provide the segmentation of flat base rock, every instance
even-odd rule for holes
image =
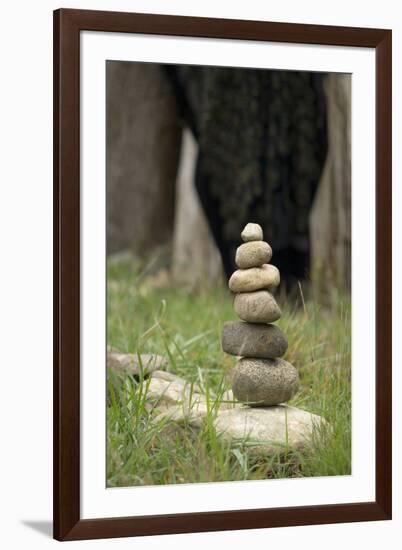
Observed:
[[[300,409],[283,404],[271,407],[250,408],[237,403],[226,403],[213,413],[213,420],[217,433],[226,441],[234,445],[244,445],[250,455],[261,457],[282,453],[286,450],[295,450],[302,451],[310,446],[315,433],[319,436],[321,431],[328,427],[327,421],[322,417]],[[190,405],[187,401],[178,406],[169,406],[161,411],[155,420],[159,422],[163,419],[181,424],[186,423],[196,428],[202,428],[209,409],[204,399],[197,395]]]
[[[280,453],[287,449],[302,450],[310,445],[315,431],[317,430],[317,436],[328,424],[324,418],[298,408],[285,405],[279,405],[274,407],[254,408],[243,407],[219,411],[215,423],[216,430],[223,438],[234,443],[243,443],[252,454],[259,455]]]

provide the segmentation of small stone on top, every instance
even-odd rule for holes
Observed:
[[[255,223],[247,223],[247,224],[244,228],[241,234],[241,237],[244,242],[255,241],[262,241],[263,239],[263,231],[260,225]]]

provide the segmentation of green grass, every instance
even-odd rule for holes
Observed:
[[[198,430],[188,425],[180,426],[166,420],[156,423],[146,400],[148,379],[136,380],[129,377],[120,385],[108,380],[109,398],[107,410],[107,483],[109,487],[291,477],[346,475],[351,473],[351,379],[350,374],[351,340],[350,298],[335,292],[328,299],[325,307],[319,305],[312,299],[306,299],[302,307],[295,305],[295,300],[278,298],[283,312],[278,324],[288,336],[289,346],[285,358],[299,369],[301,383],[300,390],[290,403],[301,408],[324,416],[332,426],[331,432],[316,437],[311,448],[304,453],[287,452],[262,459],[252,459],[241,445],[232,448],[218,437],[213,427],[213,416],[224,389],[228,388],[226,376],[235,363],[235,358],[223,353],[220,346],[220,336],[223,322],[236,318],[229,292],[223,287],[187,292],[183,289],[157,285],[158,279],[141,274],[130,260],[108,266],[108,344],[125,352],[162,354],[169,359],[169,371],[199,385],[209,396],[211,410],[202,429]]]

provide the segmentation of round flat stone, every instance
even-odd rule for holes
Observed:
[[[254,324],[241,321],[232,321],[224,323],[222,334],[222,347],[223,351],[231,355],[258,358],[274,358],[282,356],[285,352],[288,346],[287,339],[285,335],[277,326],[268,324]]]
[[[271,264],[265,264],[260,267],[256,267],[248,269],[240,269],[235,271],[230,278],[228,285],[230,290],[235,293],[248,292],[264,289],[270,289],[278,286],[280,282],[280,277],[279,270]]]
[[[251,241],[243,244],[237,248],[235,259],[236,265],[241,269],[246,269],[254,267],[260,267],[270,261],[272,257],[272,250],[269,244],[264,241]]]
[[[241,234],[241,237],[244,242],[255,241],[262,241],[263,239],[263,231],[260,225],[255,223],[248,223],[244,228]]]
[[[279,404],[290,400],[297,391],[299,386],[299,378],[297,369],[292,365],[282,359],[257,359],[241,358],[234,368],[232,374],[232,386],[234,397],[238,400],[246,403],[251,406],[270,406]]]
[[[244,321],[252,323],[273,323],[281,317],[281,311],[276,301],[270,292],[265,290],[261,290],[259,291],[249,292],[236,294],[234,298],[234,309],[238,316]]]

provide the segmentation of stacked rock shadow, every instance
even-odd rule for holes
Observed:
[[[275,405],[288,401],[297,392],[299,385],[298,371],[294,366],[281,358],[287,350],[288,344],[286,336],[280,328],[273,324],[281,317],[281,311],[274,297],[270,291],[280,284],[280,274],[278,269],[269,263],[272,257],[272,250],[268,243],[263,241],[263,230],[258,224],[248,223],[240,235],[244,243],[237,248],[235,261],[239,269],[233,273],[229,281],[229,288],[234,294],[234,308],[241,321],[225,322],[222,334],[222,348],[226,353],[240,357],[232,372],[232,386],[234,397],[238,400],[254,407]]]

